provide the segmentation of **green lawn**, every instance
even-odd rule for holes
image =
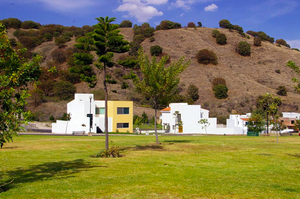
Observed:
[[[160,136],[161,146],[154,145],[155,136],[110,136],[111,145],[122,147],[124,156],[120,158],[93,158],[89,156],[96,154],[99,150],[104,148],[104,137],[53,136],[24,135],[14,139],[13,143],[6,144],[0,151],[0,182],[5,182],[14,179],[13,183],[6,192],[0,193],[0,198],[140,198],[300,198],[300,136],[279,137],[279,143],[276,143],[276,137],[217,136]]]

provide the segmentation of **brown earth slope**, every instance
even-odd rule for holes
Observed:
[[[184,95],[189,85],[194,83],[199,89],[200,99],[194,104],[199,104],[211,111],[211,115],[216,116],[227,115],[231,112],[243,113],[248,112],[255,107],[255,101],[258,96],[267,92],[276,95],[278,86],[285,86],[288,92],[287,96],[279,96],[284,100],[280,111],[297,111],[300,99],[300,95],[295,93],[291,79],[296,76],[294,72],[285,65],[290,59],[300,67],[300,52],[281,46],[267,42],[262,42],[262,46],[258,47],[253,45],[253,36],[248,39],[243,37],[236,32],[232,32],[225,29],[217,29],[227,35],[227,44],[222,46],[217,44],[215,38],[211,37],[212,28],[182,29],[164,30],[156,31],[154,35],[155,41],[151,43],[147,38],[141,45],[149,56],[151,45],[159,45],[163,48],[163,52],[169,54],[172,61],[176,61],[182,56],[192,61],[190,65],[181,75],[180,86]],[[38,107],[34,108],[30,106],[33,112],[38,112],[42,120],[47,119],[51,114],[55,117],[61,116],[63,112],[66,112],[66,105],[67,101],[58,103],[52,102],[44,103]],[[130,85],[129,89],[121,89],[121,83],[124,79],[115,77],[119,84],[109,85],[110,97],[113,100],[129,100],[136,95],[133,90],[133,85],[130,79],[126,82]],[[212,90],[211,81],[217,77],[221,77],[226,80],[229,91],[229,98],[220,100],[215,98]],[[197,63],[196,58],[196,53],[202,49],[208,49],[214,51],[218,58],[218,65],[205,65]],[[86,83],[76,84],[77,92],[85,93],[102,88],[102,77],[101,73],[98,69],[94,68],[99,80],[95,88],[89,88]],[[50,53],[53,49],[57,48],[53,42],[46,42],[34,49],[35,52],[41,52],[45,56],[47,61],[51,59]],[[236,47],[239,41],[247,41],[251,46],[251,56],[244,57],[236,53]],[[153,115],[152,109],[135,106],[134,113],[140,115],[144,111],[151,116]],[[132,29],[125,28],[120,31],[128,41],[132,41],[133,35]],[[116,66],[110,69],[112,75],[116,68],[122,69],[126,74],[129,70]],[[67,43],[67,46],[73,46],[75,42],[73,37],[72,41]],[[120,55],[116,54],[115,57],[117,60]],[[276,73],[275,70],[280,70],[280,73]],[[117,93],[110,92],[115,89]]]

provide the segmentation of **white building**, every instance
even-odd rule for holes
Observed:
[[[161,114],[160,118],[162,121],[163,128],[166,132],[171,133],[175,133],[194,134],[198,133],[203,134],[246,134],[247,132],[246,122],[249,115],[242,115],[244,116],[236,115],[230,115],[230,117],[227,121],[227,128],[217,128],[217,118],[209,118],[209,110],[203,109],[202,110],[201,105],[189,105],[186,103],[171,103],[166,109],[161,110]],[[208,123],[206,129],[204,124],[200,124],[199,121],[204,118]]]
[[[300,119],[300,113],[292,112],[282,112],[283,116],[283,118],[289,118]]]
[[[66,121],[58,120],[52,124],[52,133],[63,134],[73,134],[77,132],[81,132],[88,133],[88,132],[97,133],[104,132],[105,130],[104,123],[105,119],[104,115],[105,111],[105,102],[103,101],[94,100],[93,94],[85,94],[77,93],[72,101],[67,104],[67,112],[70,116],[70,121]],[[133,101],[108,101],[108,132],[133,132]]]

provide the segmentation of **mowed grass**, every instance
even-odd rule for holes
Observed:
[[[6,182],[14,178],[13,185],[6,187],[6,192],[0,193],[0,198],[136,198],[300,198],[300,136],[288,136],[279,138],[279,143],[276,143],[276,137],[216,136],[160,136],[159,138],[162,144],[158,146],[154,144],[155,136],[110,136],[111,146],[121,146],[123,157],[119,158],[93,158],[89,156],[96,154],[99,150],[104,148],[104,137],[50,136],[24,135],[15,138],[13,143],[6,144],[0,151],[0,182]]]

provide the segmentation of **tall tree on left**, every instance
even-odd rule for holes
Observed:
[[[26,124],[30,115],[30,111],[25,111],[25,106],[27,103],[26,99],[29,97],[27,85],[30,83],[33,83],[37,81],[41,73],[40,67],[39,65],[41,58],[40,56],[36,56],[29,61],[28,59],[24,58],[23,54],[28,50],[24,48],[20,48],[17,50],[13,49],[7,36],[5,27],[0,22],[0,143],[1,149],[4,144],[5,143],[13,141],[13,137],[18,132],[23,130],[20,124]]]
[[[104,19],[104,17],[95,18],[98,22],[94,27],[94,32],[87,33],[85,37],[78,38],[78,44],[74,44],[78,48],[87,51],[95,51],[98,57],[98,62],[94,64],[98,69],[102,70],[103,74],[103,84],[105,92],[105,137],[106,135],[105,143],[105,147],[107,151],[109,149],[108,130],[108,108],[107,104],[108,98],[108,91],[106,83],[106,75],[107,67],[112,67],[114,64],[113,57],[114,53],[121,53],[129,51],[130,46],[128,45],[129,43],[124,39],[123,35],[119,34],[120,30],[118,31],[119,25],[111,23],[117,18],[111,17],[110,19],[107,15]]]

